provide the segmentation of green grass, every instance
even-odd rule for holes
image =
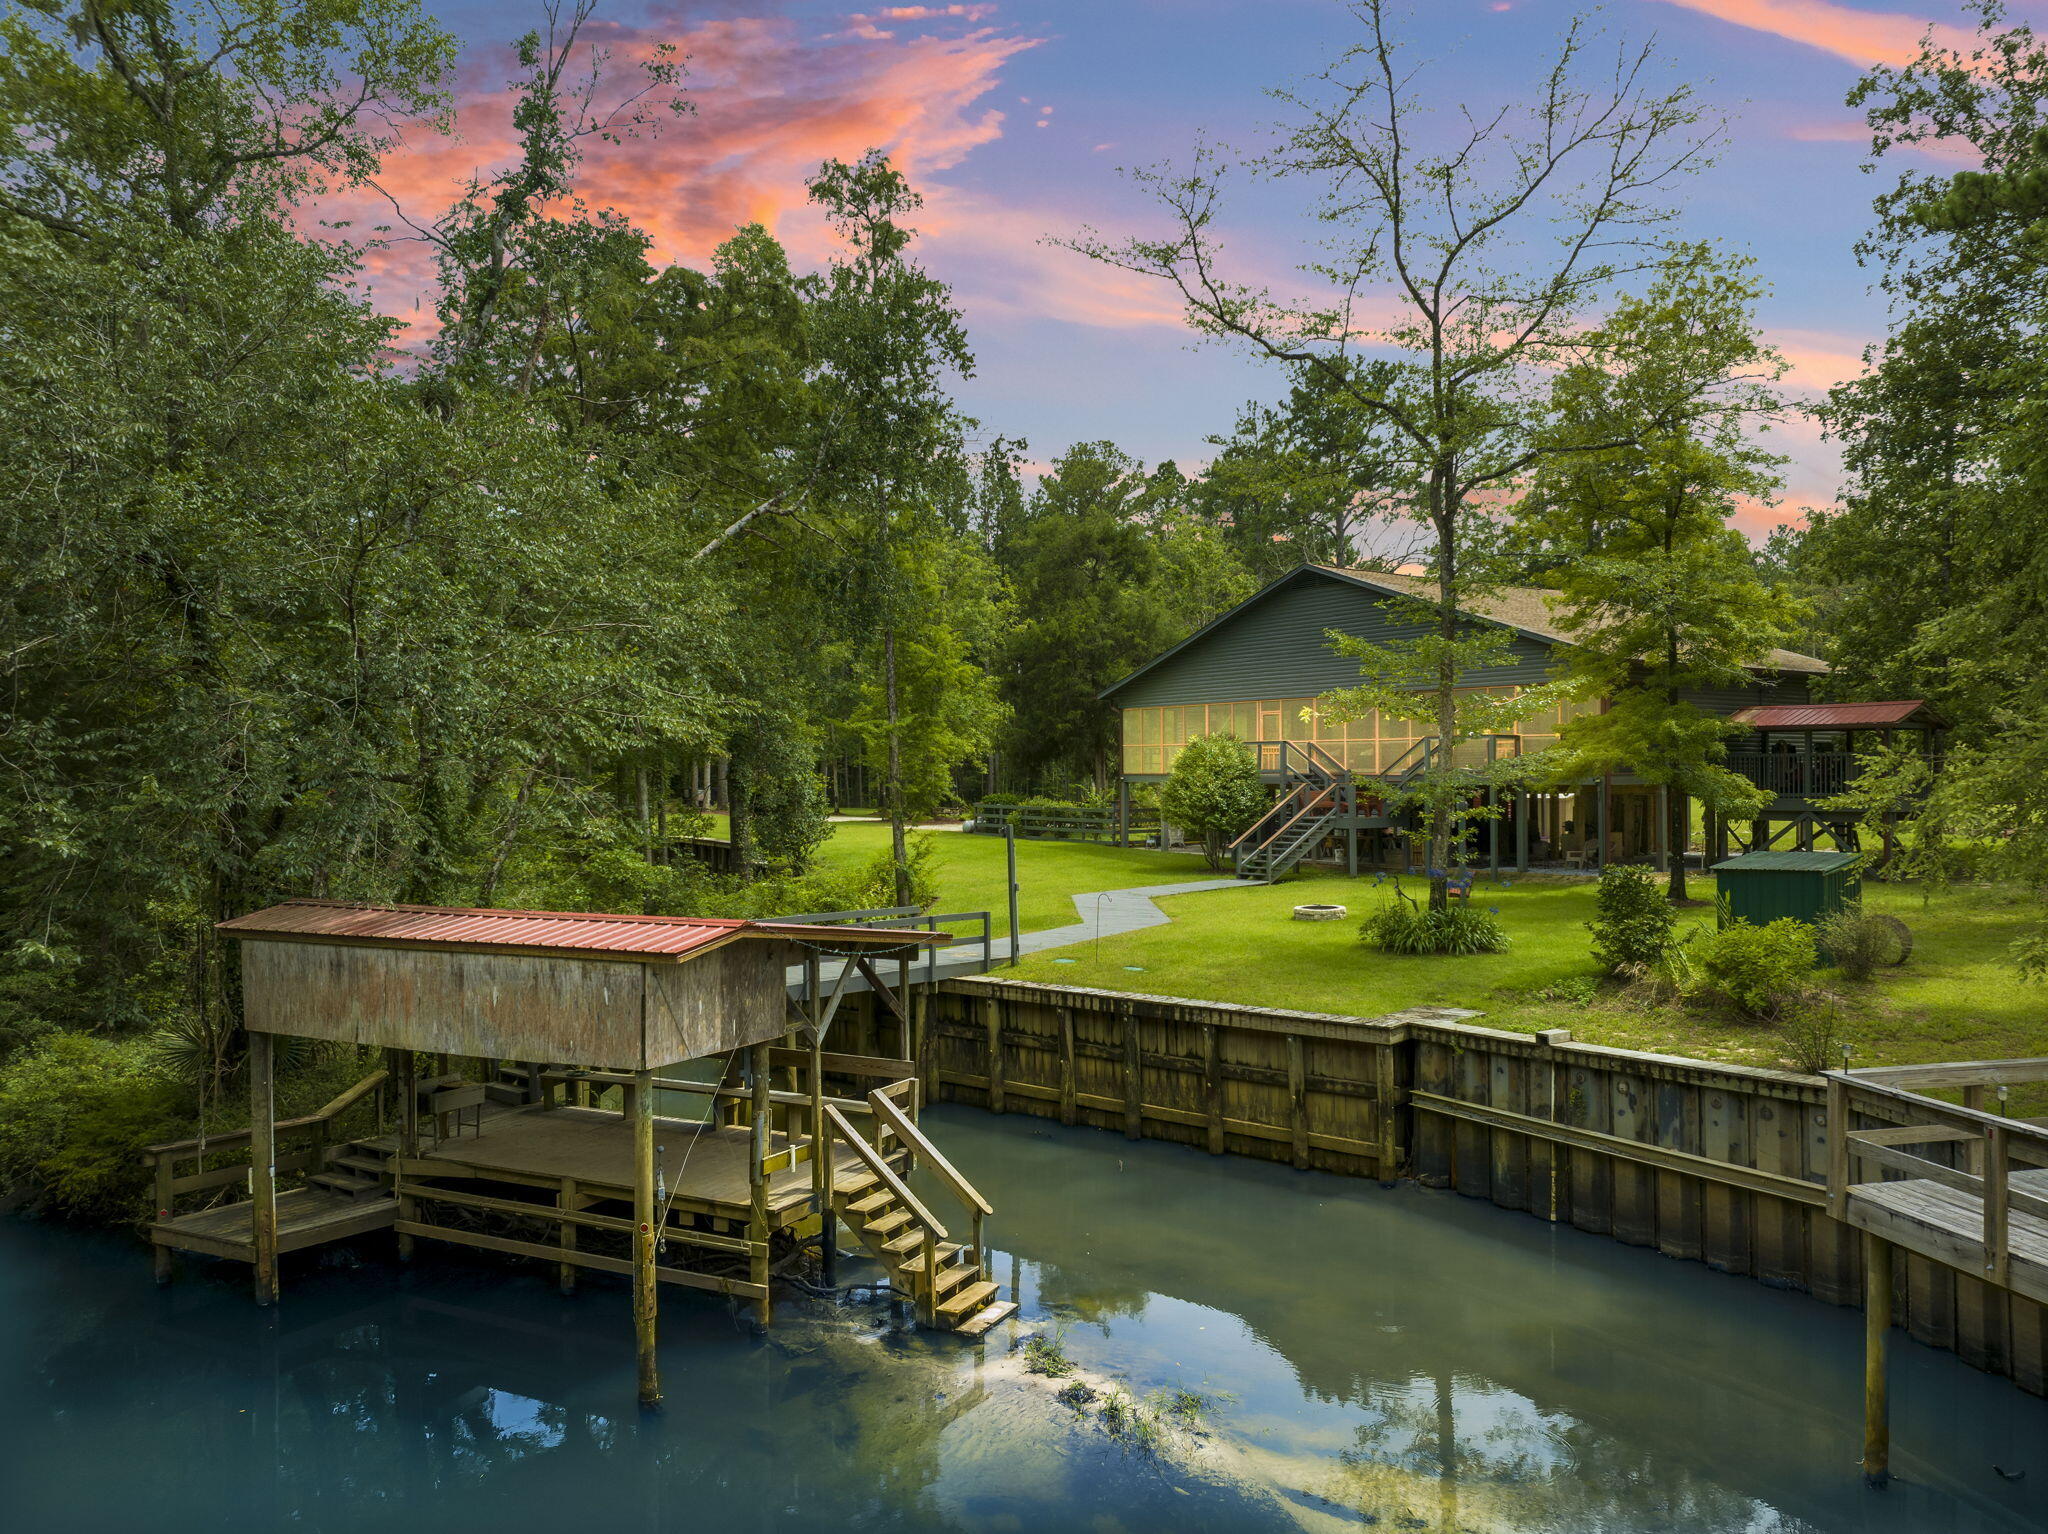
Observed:
[[[1216,877],[1200,856],[1116,848],[1086,843],[1019,841],[1018,846],[1019,917],[1024,932],[1071,924],[1078,920],[1071,895],[1075,893]],[[990,910],[997,934],[1008,933],[1005,844],[1001,837],[934,831],[940,891],[938,910],[944,913]],[[882,824],[840,823],[819,853],[819,866],[826,869],[861,864],[889,846],[889,828]]]
[[[1508,953],[1449,959],[1390,957],[1368,949],[1357,937],[1358,922],[1389,887],[1329,874],[1164,899],[1169,925],[1025,958],[1014,974],[1023,980],[1371,1017],[1426,1005],[1480,1011],[1484,1025],[1523,1032],[1564,1026],[1582,1041],[1761,1065],[1786,1064],[1785,1043],[1771,1026],[1687,1008],[1638,1004],[1597,981],[1585,924],[1593,911],[1593,882],[1507,875],[1499,886],[1481,874],[1472,900],[1498,910],[1513,942]],[[2048,1048],[2048,987],[2022,983],[2006,956],[2009,943],[2041,918],[2040,903],[2023,891],[1978,886],[1936,891],[1868,882],[1868,907],[1900,917],[1915,933],[1910,962],[1860,986],[1825,970],[1816,979],[1844,995],[1854,1063],[1871,1064],[2038,1055]],[[1073,923],[1072,893],[1214,877],[1200,857],[1072,843],[1019,842],[1021,926],[1027,931]],[[990,909],[999,934],[1007,931],[1002,839],[935,832],[943,912]],[[863,861],[887,846],[887,826],[841,824],[820,855],[826,865]],[[1345,904],[1350,917],[1329,923],[1294,922],[1291,907],[1313,900]],[[1713,921],[1710,905],[1683,914],[1681,924]],[[1404,886],[1420,897],[1420,880]]]

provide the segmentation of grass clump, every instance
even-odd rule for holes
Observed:
[[[1052,1379],[1065,1378],[1073,1373],[1074,1365],[1064,1350],[1064,1333],[1047,1334],[1039,1333],[1026,1338],[1022,1348],[1026,1372]]]
[[[1506,952],[1511,943],[1507,931],[1494,915],[1462,903],[1453,903],[1440,910],[1430,910],[1397,891],[1394,899],[1382,904],[1367,917],[1359,929],[1362,940],[1384,953],[1397,955],[1453,957]]]

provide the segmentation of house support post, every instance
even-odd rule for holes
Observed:
[[[417,1069],[415,1052],[409,1049],[396,1049],[391,1052],[393,1074],[396,1084],[400,1170],[396,1180],[401,1188],[407,1184],[410,1174],[409,1163],[417,1156],[419,1147],[417,1112]],[[402,1191],[398,1197],[397,1219],[409,1223],[415,1219],[415,1201]],[[397,1239],[397,1252],[401,1261],[410,1261],[414,1253],[415,1238],[408,1234],[400,1234]]]
[[[638,1359],[638,1401],[643,1410],[658,1407],[661,1397],[657,1355],[656,1192],[653,1071],[636,1071],[631,1105],[634,1160],[634,1312]]]
[[[750,1152],[748,1169],[750,1206],[748,1229],[751,1244],[749,1280],[761,1288],[761,1296],[755,1301],[757,1322],[764,1330],[772,1321],[772,1303],[769,1296],[771,1231],[768,1204],[768,1176],[763,1167],[771,1148],[772,1107],[769,1045],[761,1044],[749,1047],[747,1058],[748,1076],[752,1094]]]
[[[1881,1490],[1889,1482],[1889,1419],[1887,1377],[1887,1353],[1893,1298],[1893,1247],[1874,1233],[1865,1232],[1865,1319],[1864,1446],[1862,1465],[1866,1485]]]
[[[837,1285],[837,1224],[833,1201],[833,1148],[823,1112],[822,1049],[824,1038],[819,959],[814,951],[805,958],[805,991],[811,1022],[810,1096],[809,1129],[811,1140],[813,1201],[820,1219],[820,1252],[822,1280],[828,1288]],[[914,1059],[922,1042],[914,1030],[908,1053]]]
[[[253,1198],[252,1219],[255,1300],[259,1306],[273,1305],[279,1298],[274,1074],[274,1040],[272,1034],[252,1031],[249,1036],[250,1111],[251,1115],[250,1184]]]
[[[1517,796],[1515,804],[1515,831],[1516,869],[1519,873],[1528,871],[1530,864],[1530,822],[1532,810],[1532,796],[1525,792]]]
[[[1595,784],[1595,845],[1592,866],[1603,869],[1607,866],[1609,851],[1609,827],[1611,788],[1611,778],[1604,777]]]
[[[1128,779],[1120,775],[1118,780],[1117,799],[1117,846],[1127,848],[1131,845],[1130,834],[1130,788]]]
[[[1661,873],[1668,873],[1674,856],[1682,856],[1682,849],[1672,846],[1670,810],[1670,792],[1667,785],[1659,785],[1656,791],[1655,804],[1658,826],[1653,843],[1656,849],[1655,869]]]
[[[1497,789],[1489,784],[1484,790],[1484,804],[1488,814],[1485,822],[1488,844],[1489,873],[1497,879],[1500,869],[1500,822],[1499,815],[1501,800]],[[1492,753],[1493,740],[1489,739],[1489,757]]]

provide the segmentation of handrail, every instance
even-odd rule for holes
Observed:
[[[941,1179],[964,1205],[985,1215],[993,1214],[993,1207],[946,1159],[916,1125],[881,1091],[868,1093],[868,1099],[878,1120],[887,1123],[894,1133],[913,1147],[916,1152],[924,1157],[927,1167]]]
[[[1293,826],[1306,815],[1320,808],[1325,816],[1336,813],[1337,808],[1334,802],[1324,806],[1318,803],[1323,796],[1332,794],[1332,790],[1326,787],[1317,787],[1315,795],[1253,850],[1254,855],[1271,847]]]
[[[1348,782],[1351,770],[1343,762],[1316,741],[1297,743],[1311,762],[1337,783]]]
[[[857,1133],[839,1109],[828,1103],[824,1109],[826,1119],[836,1136],[845,1142],[891,1194],[938,1239],[948,1239],[948,1230],[915,1195],[903,1180],[872,1145]]]
[[[1854,1083],[1896,1087],[2005,1085],[2048,1080],[2048,1058],[2018,1058],[1933,1064],[1857,1068],[1846,1073]]]
[[[331,1121],[388,1080],[389,1072],[381,1069],[363,1078],[313,1114],[273,1122],[273,1133],[281,1134],[314,1127]],[[252,1126],[180,1141],[154,1143],[142,1147],[144,1164],[153,1164],[158,1158],[198,1154],[245,1144],[253,1134]]]
[[[1227,850],[1234,850],[1248,840],[1257,835],[1267,822],[1287,808],[1289,803],[1308,789],[1311,785],[1301,784],[1290,790],[1244,832],[1228,844]]]

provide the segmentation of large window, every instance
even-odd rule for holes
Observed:
[[[1123,771],[1134,774],[1164,774],[1186,741],[1228,731],[1247,741],[1311,742],[1350,769],[1362,772],[1386,772],[1435,731],[1427,721],[1397,717],[1376,711],[1348,720],[1327,718],[1315,699],[1297,697],[1126,709],[1123,718]],[[1598,703],[1587,701],[1546,707],[1520,724],[1518,750],[1526,754],[1556,744],[1562,723],[1581,714],[1597,711]],[[1471,748],[1484,757],[1484,744]]]

